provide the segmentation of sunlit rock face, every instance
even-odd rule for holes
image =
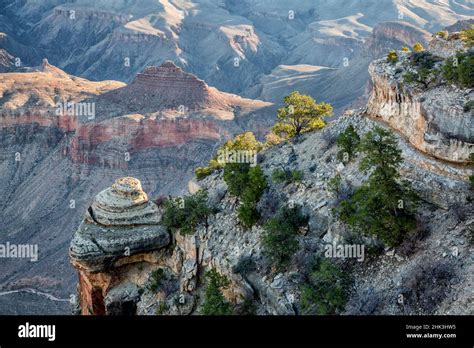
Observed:
[[[117,180],[113,185],[98,194],[76,232],[70,246],[70,257],[72,263],[79,273],[79,283],[78,288],[80,313],[85,314],[110,314],[106,308],[110,307],[113,312],[124,314],[120,308],[125,307],[124,311],[134,312],[130,309],[133,303],[124,304],[116,289],[108,298],[108,291],[121,279],[120,283],[125,283],[121,276],[128,265],[146,260],[150,255],[168,245],[170,241],[170,237],[166,229],[158,224],[161,218],[156,204],[148,200],[147,194],[143,191],[139,180],[131,177],[125,177]]]
[[[111,187],[99,193],[96,198],[90,210],[94,220],[100,224],[107,226],[130,225],[144,225],[155,224],[159,222],[158,210],[156,204],[149,201],[146,193],[142,190],[140,181],[133,178],[120,178]]]
[[[415,85],[405,83],[403,76],[410,68],[407,54],[400,53],[399,61],[394,65],[387,62],[386,57],[370,63],[369,70],[373,86],[371,95],[368,102],[367,112],[369,116],[380,119],[386,122],[394,129],[400,132],[408,138],[409,142],[419,150],[443,160],[459,163],[467,163],[469,156],[474,150],[474,139],[473,116],[472,111],[464,109],[467,101],[474,99],[474,90],[459,87],[445,83],[438,83],[428,86]],[[456,50],[466,50],[461,41],[457,39],[451,40],[434,39],[429,46],[433,48],[432,54],[438,56],[441,64],[444,58],[454,55]]]

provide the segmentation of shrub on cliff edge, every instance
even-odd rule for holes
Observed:
[[[295,182],[301,182],[304,176],[304,172],[297,170],[292,170],[276,168],[272,173],[272,180],[277,183],[283,183],[287,185],[288,184]]]
[[[391,49],[387,55],[387,61],[392,64],[395,64],[398,60],[398,55],[396,51]]]
[[[248,163],[227,163],[224,168],[224,180],[228,187],[229,192],[233,195],[238,197],[241,201],[241,205],[238,209],[238,215],[240,220],[245,227],[250,227],[256,223],[259,218],[259,214],[257,210],[257,204],[267,185],[266,179],[260,166],[251,167]]]
[[[212,209],[207,205],[207,192],[202,190],[194,194],[183,198],[177,198],[171,199],[165,202],[162,220],[162,224],[168,228],[172,232],[179,230],[181,234],[193,234],[198,225],[207,223],[208,216],[212,213]]]
[[[337,313],[344,309],[347,299],[347,293],[350,282],[350,278],[328,259],[318,258],[314,262],[308,275],[307,280],[301,287],[301,305],[305,314],[329,315]]]
[[[294,91],[284,98],[285,107],[278,109],[277,115],[278,121],[272,129],[273,133],[281,138],[288,139],[310,131],[316,130],[324,127],[325,125],[323,118],[332,115],[333,111],[332,106],[329,104],[324,102],[318,103],[310,96],[306,95],[301,95],[298,91]]]
[[[227,288],[230,284],[229,280],[226,276],[219,274],[214,268],[206,274],[206,278],[208,282],[205,292],[204,297],[204,301],[200,312],[204,315],[233,315],[233,305],[228,301],[227,301],[221,290]]]
[[[338,147],[337,160],[341,161],[346,163],[350,161],[355,155],[360,142],[360,138],[353,126],[354,125],[349,125],[337,138],[336,142]]]
[[[474,88],[474,53],[463,53],[459,52],[455,57],[451,57],[446,60],[443,66],[442,71],[443,77],[450,83],[466,88]]]
[[[351,198],[343,201],[335,211],[339,218],[359,232],[376,237],[387,245],[392,246],[398,245],[406,234],[416,228],[416,221],[414,215],[416,209],[417,197],[404,183],[399,184],[399,168],[402,161],[401,151],[393,134],[386,130],[378,127],[372,131],[368,132],[361,142],[360,149],[365,155],[360,164],[361,170],[371,173],[367,182],[356,190]]]
[[[293,207],[284,207],[279,210],[275,217],[268,220],[264,227],[264,232],[262,236],[262,244],[264,249],[264,253],[268,256],[270,260],[277,270],[281,270],[287,267],[292,257],[299,247],[298,239],[296,238],[299,228],[308,224],[308,217],[302,214],[300,206],[297,205]]]

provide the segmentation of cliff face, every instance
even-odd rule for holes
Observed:
[[[173,65],[170,69],[155,67],[147,70],[152,76],[147,84],[147,78],[137,77],[138,82],[131,87],[115,81],[92,82],[67,74],[46,62],[26,73],[0,74],[0,93],[3,102],[0,111],[0,173],[6,184],[0,186],[0,229],[5,232],[0,237],[0,242],[21,243],[27,241],[38,246],[44,261],[36,264],[6,261],[0,279],[1,289],[14,290],[28,286],[42,291],[54,293],[58,297],[69,297],[76,282],[62,243],[69,243],[69,231],[76,227],[96,193],[94,187],[108,187],[120,176],[138,176],[150,195],[167,194],[179,194],[184,190],[196,167],[206,164],[217,145],[236,134],[252,128],[260,136],[268,127],[274,114],[268,103],[245,99],[219,91]],[[189,104],[181,109],[182,100],[172,98],[179,90],[183,99],[193,94],[195,103],[193,110]],[[156,78],[163,69],[167,70],[166,78]],[[106,92],[120,90],[120,98]],[[67,102],[75,106],[70,113],[67,109]],[[85,285],[94,281],[81,278]],[[44,312],[49,311],[46,302]],[[37,226],[33,231],[30,224]],[[104,280],[101,275],[96,281]]]
[[[71,243],[70,252],[71,261],[78,271],[79,275],[79,283],[78,290],[79,306],[81,314],[106,314],[125,313],[133,308],[134,302],[133,294],[119,302],[114,298],[109,296],[110,288],[119,281],[123,282],[126,266],[130,264],[145,261],[142,253],[152,253],[166,246],[170,240],[166,229],[158,225],[160,218],[156,204],[149,201],[138,180],[131,178],[120,178],[111,187],[98,194]]]
[[[474,98],[474,91],[467,89],[462,89],[445,83],[423,88],[404,83],[403,74],[409,70],[408,55],[400,52],[400,60],[394,65],[388,63],[385,58],[374,61],[369,67],[369,73],[372,79],[373,88],[368,104],[367,112],[370,117],[379,118],[386,122],[394,129],[400,132],[407,137],[411,144],[419,150],[444,160],[460,163],[466,163],[470,153],[474,151],[472,111],[464,110],[464,105]],[[438,44],[434,43],[430,46],[435,48],[434,52],[443,57],[455,54],[451,47],[463,48],[462,44],[457,39],[455,43],[447,44],[443,48]]]
[[[431,34],[425,30],[421,29],[410,23],[401,21],[397,22],[386,22],[377,24],[373,29],[371,41],[371,48],[376,58],[377,58],[383,55],[390,49],[405,46],[412,47],[415,43],[419,42],[426,46],[430,40]]]
[[[462,110],[465,103],[473,97],[472,90],[441,84],[426,89],[400,85],[400,77],[406,57],[402,56],[398,65],[388,65],[385,59],[376,61],[369,67],[374,86],[367,108],[357,110],[328,124],[323,130],[307,134],[298,139],[275,146],[258,154],[258,162],[269,183],[257,206],[261,220],[250,229],[244,228],[238,217],[239,200],[231,195],[220,171],[199,182],[198,186],[208,192],[208,204],[214,212],[204,224],[198,226],[193,235],[172,234],[170,243],[159,251],[137,250],[139,264],[127,264],[126,272],[118,265],[111,265],[106,275],[83,276],[72,252],[73,265],[79,270],[82,303],[90,303],[94,297],[93,284],[105,284],[102,299],[105,304],[115,301],[116,314],[129,314],[129,293],[134,293],[133,314],[199,314],[206,286],[202,276],[212,268],[229,278],[231,285],[223,292],[226,298],[239,307],[251,301],[257,314],[301,314],[302,286],[310,275],[304,275],[315,255],[323,255],[328,245],[352,245],[355,240],[366,245],[371,242],[356,234],[334,216],[332,210],[341,199],[330,187],[329,181],[339,174],[348,193],[365,182],[368,174],[360,170],[360,156],[345,165],[338,161],[336,139],[350,125],[361,136],[377,127],[393,131],[403,159],[400,169],[401,180],[408,183],[421,199],[417,212],[417,230],[398,247],[384,249],[379,256],[364,255],[359,262],[345,258],[335,260],[353,279],[342,314],[473,314],[472,295],[474,280],[474,264],[471,259],[474,222],[472,192],[468,179],[474,172],[465,163],[473,145],[472,115]],[[272,265],[264,251],[262,240],[264,221],[275,214],[278,207],[299,204],[310,223],[296,235],[299,247],[286,270],[278,271]],[[272,173],[283,166],[289,170],[297,170],[303,173],[303,181],[284,184],[273,182]],[[160,271],[165,280],[158,289],[151,287],[154,272]],[[159,226],[162,207],[158,207],[151,217]],[[117,271],[124,276],[112,282],[109,276]],[[76,232],[74,240],[84,232],[82,224]],[[114,253],[106,253],[107,257],[114,257]]]
[[[228,300],[240,306],[246,298],[255,302],[257,314],[278,314],[291,315],[301,313],[300,300],[301,285],[304,281],[303,271],[314,256],[329,244],[346,243],[351,231],[331,215],[337,199],[327,186],[327,181],[338,173],[353,187],[361,184],[367,177],[358,170],[358,161],[342,166],[336,159],[335,137],[352,124],[360,135],[378,126],[389,130],[387,126],[367,118],[360,111],[351,116],[341,118],[330,124],[323,131],[305,135],[299,142],[275,147],[259,155],[259,163],[268,179],[269,187],[259,203],[259,212],[267,215],[275,205],[291,203],[302,206],[309,219],[309,227],[298,235],[299,250],[294,256],[289,268],[282,272],[275,272],[264,255],[261,239],[263,228],[258,224],[250,229],[244,229],[237,216],[238,200],[229,194],[221,173],[214,174],[198,183],[200,187],[207,190],[209,195],[208,204],[218,212],[208,218],[207,226],[199,226],[194,235],[181,236],[179,232],[171,236],[172,242],[158,253],[153,252],[145,253],[147,263],[130,265],[127,275],[108,288],[115,298],[125,299],[131,288],[137,289],[135,314],[171,314],[178,315],[199,313],[205,287],[202,277],[209,269],[215,269],[229,278],[231,285],[224,293]],[[469,304],[472,287],[473,265],[469,260],[469,236],[473,227],[472,204],[466,199],[469,194],[468,177],[473,172],[468,168],[460,168],[429,157],[418,151],[401,136],[396,135],[404,160],[401,170],[402,179],[407,180],[423,200],[418,217],[423,223],[427,236],[419,242],[413,252],[405,253],[402,248],[388,249],[375,259],[366,255],[365,261],[353,264],[347,270],[355,279],[344,314],[468,314],[472,309]],[[417,307],[412,297],[406,306],[396,306],[396,298],[401,293],[405,294],[420,275],[419,270],[434,266],[447,269],[452,276],[448,287],[434,276],[431,280],[434,285],[432,296],[436,296],[436,302],[426,299],[428,304]],[[282,166],[304,172],[303,182],[286,185],[276,184],[270,179],[272,171]],[[160,289],[150,289],[151,272],[162,269],[168,279]],[[245,258],[251,265],[243,273],[235,269]],[[75,235],[83,232],[81,226]],[[154,215],[159,219],[161,212]]]

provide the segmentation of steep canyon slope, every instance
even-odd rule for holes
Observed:
[[[311,280],[326,279],[333,270],[327,268],[315,275],[310,272],[315,255],[328,258],[353,280],[347,291],[347,301],[334,312],[338,314],[366,315],[373,314],[473,314],[474,267],[473,256],[474,207],[472,185],[469,181],[473,174],[472,163],[468,165],[467,154],[473,147],[472,111],[457,107],[472,100],[472,90],[444,84],[434,86],[438,100],[436,107],[430,106],[432,89],[403,89],[387,77],[387,72],[401,67],[388,62],[386,58],[373,62],[370,69],[373,87],[369,105],[347,113],[322,129],[272,147],[258,154],[258,163],[265,175],[268,185],[257,205],[261,220],[250,228],[243,226],[238,212],[242,202],[232,194],[224,173],[220,170],[196,183],[209,194],[207,201],[213,212],[192,234],[168,230],[169,242],[150,245],[143,241],[143,248],[137,245],[136,221],[146,217],[142,209],[130,203],[122,204],[120,210],[114,208],[118,202],[131,200],[123,192],[135,191],[140,182],[133,178],[124,178],[99,193],[75,233],[70,248],[71,261],[79,274],[78,311],[83,314],[162,314],[185,315],[202,313],[207,284],[205,273],[215,269],[231,282],[223,291],[225,298],[239,310],[249,310],[249,302],[255,314],[292,315],[306,313],[302,303],[304,284]],[[340,191],[352,191],[366,181],[369,174],[359,168],[363,155],[358,155],[353,161],[342,163],[338,158],[337,137],[350,126],[361,136],[377,128],[393,132],[403,159],[400,168],[401,180],[405,181],[421,199],[416,214],[417,225],[400,245],[382,248],[378,254],[368,251],[374,241],[365,239],[332,212],[341,200]],[[297,248],[286,268],[276,268],[265,252],[264,221],[272,217],[281,206],[300,206],[309,223],[296,232]],[[166,208],[162,203],[154,206],[153,221],[140,226],[157,237],[166,232],[164,219]],[[339,296],[338,292],[326,292],[326,288],[340,284],[342,278],[330,278],[330,284],[322,282],[312,296],[321,298],[322,308]],[[368,248],[359,260],[352,255],[327,254],[327,246],[362,245]],[[285,182],[277,181],[273,171],[281,168],[301,173],[301,181]],[[106,221],[92,220],[105,196],[110,198],[103,205],[111,217]],[[335,191],[331,183],[338,175],[343,185]],[[441,122],[448,112],[452,127],[446,130],[448,122]],[[134,251],[124,255],[123,250],[131,247]],[[131,241],[116,237],[130,235]],[[136,196],[145,196],[140,187]],[[127,190],[120,189],[127,182]],[[399,112],[410,108],[411,112]]]
[[[128,85],[115,81],[93,82],[67,74],[45,60],[41,66],[22,73],[8,73],[0,75],[0,89],[2,104],[0,115],[1,160],[0,169],[2,178],[0,206],[1,242],[38,244],[39,260],[33,263],[28,260],[2,260],[1,282],[3,291],[31,288],[51,293],[66,300],[74,288],[74,274],[68,265],[66,249],[70,239],[70,233],[81,219],[82,213],[95,193],[95,188],[110,185],[116,178],[127,175],[140,176],[143,184],[152,197],[171,193],[176,194],[185,189],[194,168],[207,162],[217,146],[234,134],[250,129],[263,134],[272,123],[274,111],[270,103],[247,99],[219,91],[169,62],[157,67],[149,67]],[[0,297],[0,301],[7,301],[12,296],[17,300],[18,292]],[[44,302],[43,313],[47,313],[49,300],[39,296]],[[4,303],[1,311],[10,311],[12,307]]]

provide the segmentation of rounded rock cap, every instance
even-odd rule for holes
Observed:
[[[126,196],[138,196],[144,193],[142,189],[141,183],[138,179],[131,177],[124,177],[117,179],[111,187],[113,192],[119,195]]]
[[[138,179],[131,177],[123,177],[116,180],[112,186],[104,190],[97,195],[91,206],[92,216],[93,220],[98,223],[106,226],[152,224],[158,223],[160,219],[158,208],[155,203],[149,201],[147,195],[142,188],[141,183]]]

